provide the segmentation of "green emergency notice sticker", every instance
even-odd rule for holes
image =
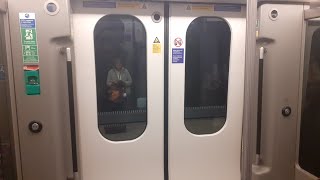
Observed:
[[[39,59],[38,48],[37,39],[36,24],[35,13],[19,13],[20,28],[21,34],[22,49],[23,57],[23,63],[39,63]]]

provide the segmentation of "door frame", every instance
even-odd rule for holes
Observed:
[[[182,153],[185,159],[191,159],[195,164],[200,165],[200,161],[196,161],[193,157],[197,157],[202,160],[203,156],[195,156],[199,153],[196,147],[205,147],[203,144],[209,142],[216,143],[220,143],[227,139],[229,143],[224,144],[225,150],[226,154],[230,153],[228,157],[232,157],[235,159],[219,156],[224,157],[225,162],[215,156],[215,160],[201,161],[202,164],[211,163],[209,167],[216,169],[227,166],[233,170],[230,176],[222,173],[216,173],[218,178],[224,179],[228,178],[241,178],[240,172],[241,146],[242,121],[244,100],[243,96],[245,72],[244,73],[245,63],[245,41],[246,15],[245,8],[240,5],[241,10],[232,12],[228,11],[210,11],[220,7],[214,3],[202,4],[181,3],[183,4],[173,4],[170,13],[170,29],[175,31],[170,31],[169,74],[169,99],[169,152],[169,156],[175,157],[169,160],[169,172],[178,171],[175,175],[169,174],[169,177],[184,179],[187,177],[176,176],[184,169],[185,172],[192,172],[187,167],[188,163],[184,160],[184,166],[177,168],[179,156],[181,161]],[[229,86],[228,90],[227,111],[227,116],[225,125],[217,132],[211,134],[201,135],[197,135],[193,134],[186,129],[185,125],[182,125],[184,108],[185,72],[185,62],[180,64],[171,62],[172,50],[174,47],[174,39],[180,36],[183,41],[183,45],[179,48],[184,48],[184,54],[188,51],[185,46],[186,42],[186,31],[192,21],[200,17],[215,17],[223,19],[229,26],[231,33],[229,64],[229,73],[228,80]],[[177,150],[170,147],[180,143],[176,141],[183,142],[179,144],[197,143],[193,148],[189,147],[194,151],[194,155],[185,156],[186,152],[180,153],[182,149]],[[218,147],[211,148],[208,143],[206,147],[214,152],[218,152],[223,154]],[[209,172],[199,168],[195,172],[206,172],[209,177],[214,170]],[[234,159],[239,160],[238,163],[230,165]],[[229,149],[238,149],[239,152],[234,153]],[[237,82],[235,80],[235,73],[239,78]],[[235,90],[236,85],[237,93],[230,93]],[[214,162],[221,164],[218,168]],[[243,43],[240,48],[236,48],[241,45],[235,43]],[[238,159],[233,155],[238,153]],[[196,177],[187,176],[193,180]],[[208,153],[202,149],[201,153]],[[187,18],[183,19],[178,19],[183,16]],[[238,109],[233,105],[237,104]],[[191,5],[191,10],[187,7]],[[235,138],[235,133],[239,140]],[[187,150],[186,146],[182,146]],[[177,26],[171,26],[177,24]],[[212,153],[216,155],[218,153]]]

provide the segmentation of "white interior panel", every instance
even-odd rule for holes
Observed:
[[[73,21],[75,60],[74,64],[75,70],[76,98],[77,134],[80,178],[83,180],[103,180],[107,179],[114,180],[145,180],[149,179],[156,180],[163,180],[163,170],[164,166],[163,161],[163,134],[164,130],[163,123],[163,98],[163,70],[164,64],[163,57],[163,51],[156,54],[152,53],[152,43],[157,36],[162,44],[164,40],[164,26],[163,21],[159,23],[154,23],[151,18],[152,13],[157,12],[163,13],[163,5],[155,3],[148,3],[148,8],[143,10],[139,9],[131,9],[125,8],[121,9],[115,8],[105,9],[97,8],[98,13],[94,15],[95,9],[85,9],[92,14],[73,14]],[[95,61],[93,33],[95,26],[99,19],[108,14],[127,14],[135,16],[144,24],[147,35],[147,97],[148,121],[146,130],[140,137],[134,140],[117,142],[106,140],[100,133],[98,129],[95,66]],[[100,13],[105,11],[105,15]]]
[[[243,104],[244,84],[245,50],[245,37],[246,27],[245,10],[243,7],[241,12],[214,12],[204,8],[198,11],[193,11],[187,10],[188,5],[176,4],[171,4],[170,9],[170,48],[169,53],[175,47],[173,42],[175,38],[180,37],[186,43],[186,32],[189,25],[195,18],[203,16],[221,17],[229,24],[231,31],[231,36],[229,78],[229,86],[227,106],[227,118],[225,126],[218,133],[207,135],[194,135],[187,130],[184,123],[184,99],[185,77],[185,64],[172,64],[171,53],[169,59],[170,63],[169,68],[169,172],[171,180],[196,180],[194,179],[209,180],[215,179],[222,180],[240,180],[241,133],[242,129]],[[185,49],[185,43],[180,47]]]

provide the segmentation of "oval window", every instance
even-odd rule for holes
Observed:
[[[135,17],[127,15],[106,15],[98,21],[94,30],[95,57],[96,71],[97,95],[98,119],[99,132],[106,138],[113,141],[122,141],[135,139],[141,135],[145,131],[147,123],[147,90],[146,31],[142,23]]]
[[[201,17],[194,20],[189,26],[186,35],[185,89],[185,106],[184,110],[185,122],[185,126],[191,133],[199,135],[206,134],[211,134],[220,130],[224,125],[226,121],[227,107],[228,83],[231,34],[229,25],[222,18],[208,17]]]
[[[320,54],[319,50],[320,46],[320,29],[317,29],[314,33],[312,37],[310,56],[310,58],[306,60],[306,69],[304,84],[304,94],[302,108],[300,136],[299,164],[303,169],[316,176],[320,178],[320,143],[319,139],[320,135],[320,120],[319,122],[320,114],[319,108],[320,106]]]

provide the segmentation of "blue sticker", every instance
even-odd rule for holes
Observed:
[[[116,2],[112,2],[96,1],[84,1],[83,3],[83,7],[88,8],[116,8],[117,6],[116,7]]]
[[[172,63],[184,63],[184,49],[182,48],[173,48],[172,51]]]
[[[214,11],[221,11],[236,12],[241,12],[241,5],[231,5],[221,4],[217,4],[215,5],[214,6]]]
[[[20,19],[20,22],[21,28],[35,28],[35,19]]]

